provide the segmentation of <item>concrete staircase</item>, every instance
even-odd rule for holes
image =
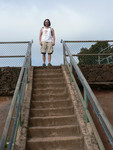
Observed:
[[[26,146],[26,150],[85,150],[83,136],[81,135],[80,128],[77,121],[73,106],[72,101],[68,92],[68,88],[67,88],[65,79],[63,75],[62,69],[63,68],[55,66],[57,67],[38,67],[34,68],[33,79],[33,86],[31,104],[29,120],[28,133],[27,141]]]

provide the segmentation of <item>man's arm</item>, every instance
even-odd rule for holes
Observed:
[[[52,31],[53,41],[52,46],[56,45],[55,44],[55,33],[53,28]]]
[[[40,29],[39,40],[41,47],[42,45],[41,39],[42,35],[42,29]]]

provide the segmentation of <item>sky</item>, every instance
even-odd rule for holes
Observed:
[[[42,56],[40,52],[39,37],[40,28],[43,27],[43,23],[46,18],[50,19],[51,23],[51,27],[54,29],[56,38],[56,43],[54,47],[54,52],[52,56],[52,65],[59,65],[63,63],[63,55],[62,57],[63,51],[62,44],[60,43],[61,39],[66,40],[112,40],[113,34],[113,0],[60,0],[54,1],[56,0],[40,0],[42,1],[36,0],[9,0],[0,0],[0,16],[1,20],[0,25],[0,41],[24,41],[33,40],[32,51],[32,66],[38,66],[42,65]],[[45,63],[48,63],[47,59]]]

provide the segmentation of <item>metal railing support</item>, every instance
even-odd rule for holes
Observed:
[[[24,61],[23,65],[21,69],[19,77],[17,83],[14,93],[11,103],[8,115],[6,121],[2,135],[0,143],[0,150],[3,150],[5,146],[5,144],[7,137],[11,121],[15,106],[17,102],[17,98],[18,100],[18,102],[16,115],[14,119],[13,129],[11,135],[10,141],[9,143],[8,150],[11,150],[13,145],[13,149],[14,148],[15,140],[16,140],[16,136],[18,128],[18,127],[21,123],[20,122],[20,117],[19,113],[20,115],[21,105],[21,100],[23,99],[24,93],[23,93],[25,90],[25,84],[27,79],[26,75],[27,77],[27,70],[29,67],[31,55],[31,48],[33,41],[29,42],[22,42],[24,43],[28,43],[28,47],[26,55]],[[13,43],[11,42],[0,42],[0,44],[3,43]],[[22,43],[20,42],[15,42],[15,44],[18,43]],[[25,63],[28,62],[27,64]],[[22,82],[22,87],[21,85]],[[20,91],[22,92],[19,92]]]
[[[85,110],[85,119],[88,124],[89,120],[87,115],[86,110],[88,110],[88,103],[87,96],[85,88],[84,89],[84,100],[86,105]]]
[[[109,143],[110,141],[112,148],[113,146],[113,128],[106,115],[105,114],[98,101],[90,87],[82,73],[79,68],[77,64],[72,56],[72,55],[66,44],[62,39],[61,42],[62,42],[66,52],[67,52],[71,62],[78,76],[78,77],[82,84],[85,90],[85,92],[90,101],[95,112],[105,132],[109,140]],[[89,122],[90,120],[91,122],[90,117],[87,112],[89,112],[88,109],[87,109],[86,110],[87,116],[89,120]],[[66,56],[64,57],[67,64],[68,64],[68,62]],[[101,145],[100,145],[98,146],[102,148],[101,146],[102,145],[102,142],[101,141]],[[71,75],[71,70],[70,73]],[[87,105],[86,106],[86,108],[87,108]],[[99,135],[96,137],[97,138]],[[72,42],[74,42],[73,40]],[[85,103],[86,104],[88,104],[86,103]]]
[[[64,65],[66,64],[65,61],[65,57],[64,59],[65,55],[65,49],[63,44],[63,57]]]
[[[70,66],[71,74],[70,81],[73,82],[72,75],[73,74],[72,69],[72,64],[70,59]]]

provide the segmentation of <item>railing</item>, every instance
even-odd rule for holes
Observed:
[[[100,121],[101,125],[104,130],[105,134],[106,134],[111,145],[113,148],[113,128],[106,115],[100,105],[96,97],[90,87],[88,83],[83,75],[71,53],[66,43],[66,41],[61,40],[61,42],[63,45],[63,51],[64,65],[67,65],[69,71],[71,75],[71,82],[72,80],[76,88],[82,102],[85,112],[85,116],[86,122],[90,122],[90,123],[99,146],[101,150],[103,150],[105,149],[103,144],[98,133],[93,121],[91,117],[90,113],[88,109],[88,101],[87,97],[88,97],[94,111],[97,116],[99,121]],[[74,68],[82,85],[84,89],[84,99],[83,97],[78,86],[74,76],[72,72],[72,67]],[[68,59],[65,57],[69,55],[70,63],[68,63]],[[81,42],[83,41],[78,41]]]
[[[26,53],[27,48],[29,41],[21,41],[19,42],[0,42],[0,67],[5,67],[9,66],[12,67],[10,66],[19,67],[23,65],[23,64]]]
[[[6,121],[2,135],[0,143],[0,150],[4,150],[5,147],[8,147],[8,150],[10,150],[14,149],[15,145],[15,142],[17,134],[18,128],[21,124],[21,108],[24,97],[25,92],[26,84],[28,80],[28,70],[31,65],[31,48],[33,41],[29,41],[27,42],[28,44],[27,53],[26,53],[23,65],[21,69],[20,73],[16,87],[11,103],[7,119],[6,120]],[[13,127],[11,124],[12,120],[14,120],[13,123]],[[10,139],[10,140],[8,139],[9,137]]]

